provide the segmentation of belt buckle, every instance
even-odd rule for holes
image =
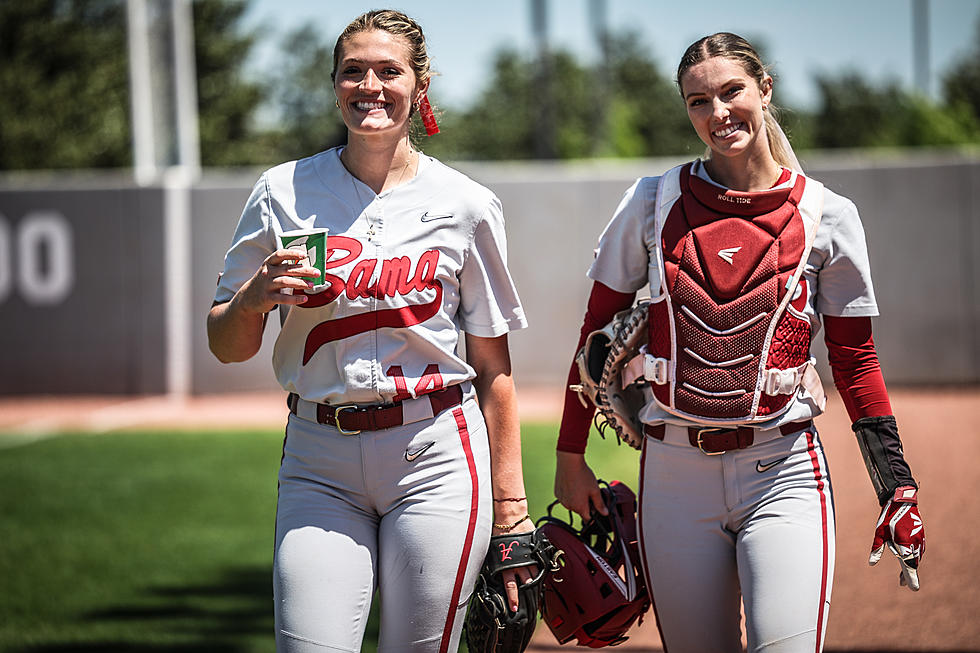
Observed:
[[[706,455],[711,456],[724,454],[727,451],[707,452],[703,448],[702,436],[706,433],[727,431],[729,429],[718,427],[707,427],[698,429],[697,442],[698,448]]]
[[[335,427],[341,434],[349,436],[359,434],[362,430],[347,430],[342,427],[340,423],[340,417],[343,410],[349,410],[356,411],[359,407],[354,404],[348,404],[335,407],[334,410]]]

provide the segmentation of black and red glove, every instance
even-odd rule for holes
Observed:
[[[923,556],[925,539],[923,522],[918,510],[916,488],[911,486],[902,486],[897,488],[882,508],[876,527],[869,562],[873,566],[880,560],[886,545],[897,557],[901,565],[900,584],[914,591],[919,591],[918,566]]]

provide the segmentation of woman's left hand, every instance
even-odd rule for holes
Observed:
[[[535,526],[529,516],[522,471],[520,421],[517,412],[516,394],[512,377],[507,334],[490,338],[479,337],[466,333],[466,348],[467,360],[477,373],[473,382],[486,423],[489,437],[492,489],[494,498],[493,523],[502,526],[493,528],[492,536],[516,535],[533,531]],[[504,583],[508,605],[515,612],[519,604],[518,588],[537,574],[537,566],[527,566],[501,572],[501,579]],[[505,539],[503,543],[505,554],[508,543]]]
[[[519,587],[534,578],[539,572],[537,565],[530,565],[502,571],[501,576],[506,594],[508,606],[512,612],[516,612],[519,606]],[[527,519],[511,529],[501,529],[494,526],[492,536],[514,535],[535,531],[532,519]],[[498,517],[495,513],[495,523],[509,523],[503,515]],[[497,517],[505,521],[496,521]]]

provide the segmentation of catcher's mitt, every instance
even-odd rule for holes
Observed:
[[[470,601],[464,625],[466,641],[471,653],[522,653],[527,646],[535,629],[542,588],[542,580],[545,575],[558,569],[558,558],[561,552],[554,547],[542,531],[539,529],[528,533],[493,536],[490,541],[490,547]],[[502,571],[535,564],[539,570],[530,582],[519,586],[519,606],[516,612],[510,612],[501,575]]]
[[[642,347],[647,341],[648,312],[649,300],[642,300],[630,309],[617,313],[611,322],[601,329],[590,333],[576,357],[582,384],[573,387],[583,399],[583,395],[597,407],[596,426],[603,437],[607,428],[612,428],[620,440],[637,449],[641,447],[643,436],[643,428],[639,418],[639,412],[647,401],[644,392],[645,382],[641,379],[638,383],[623,387],[622,372],[625,365],[640,353]]]
[[[611,484],[601,483],[602,498],[609,512],[607,518],[596,512],[579,529],[551,515],[552,504],[546,517],[539,520],[540,528],[562,550],[561,569],[545,578],[541,607],[542,617],[560,645],[576,639],[579,646],[595,648],[619,644],[627,640],[626,633],[650,607],[650,599],[642,571],[637,535],[636,496],[625,484],[615,481]]]

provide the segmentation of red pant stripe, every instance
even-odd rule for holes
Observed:
[[[639,469],[640,469],[637,500],[637,528],[639,549],[641,558],[641,564],[651,604],[664,652],[669,653],[667,647],[656,606],[650,574],[647,563],[647,555],[644,547],[645,542],[643,526],[643,501],[646,476],[645,471],[645,460],[647,452],[647,441],[645,437],[642,445]]]
[[[827,594],[827,587],[829,570],[828,517],[826,484],[824,480],[825,474],[815,448],[815,438],[813,432],[808,430],[806,435],[815,478],[820,499],[822,530],[822,561],[821,584],[816,629],[816,640],[815,653],[821,653],[823,644],[823,632]]]
[[[440,653],[447,653],[463,585],[467,565],[469,558],[478,517],[479,495],[479,485],[476,465],[471,448],[468,430],[462,407],[456,407],[453,412],[470,475],[471,485],[471,501],[469,522],[457,572],[440,647]]]

